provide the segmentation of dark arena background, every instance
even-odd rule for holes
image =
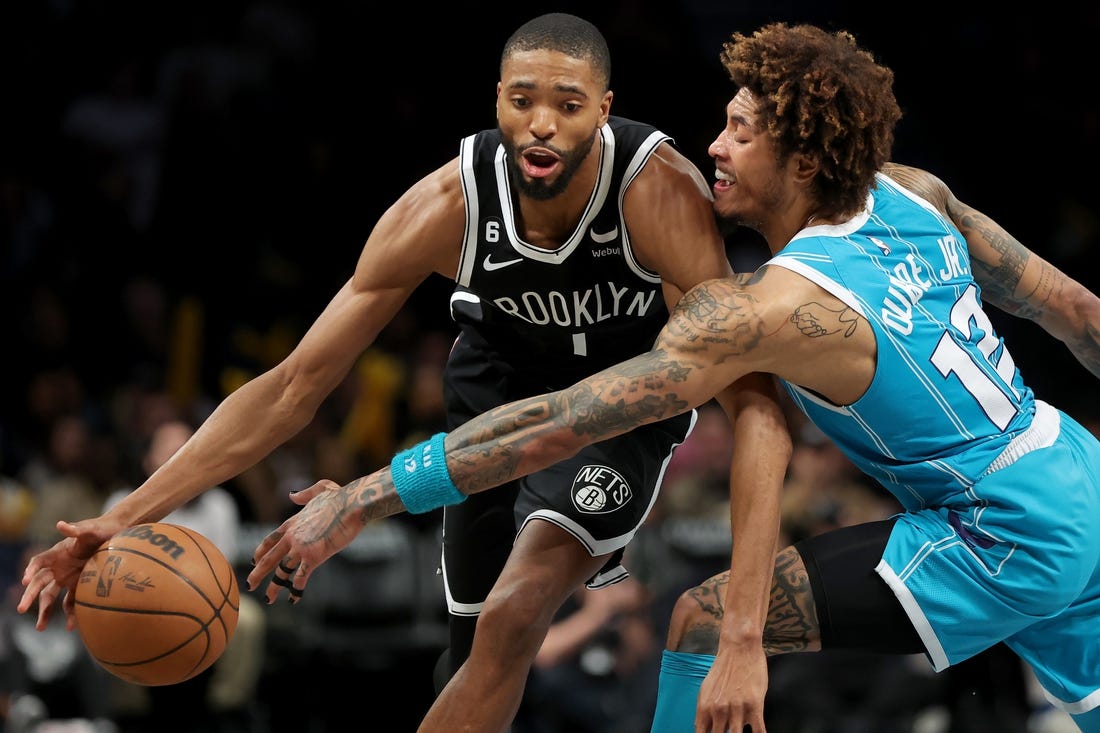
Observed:
[[[349,719],[365,730],[412,731],[432,699],[432,667],[445,642],[445,611],[437,565],[439,516],[398,517],[380,524],[317,572],[301,605],[259,602],[238,675],[216,700],[125,688],[66,652],[65,632],[35,640],[14,610],[26,554],[56,541],[55,521],[97,515],[109,493],[143,481],[141,455],[155,425],[172,416],[198,423],[232,389],[281,360],[348,276],[376,219],[408,186],[456,155],[461,137],[493,125],[500,50],[512,29],[543,11],[572,11],[599,25],[612,48],[613,113],[655,123],[712,179],[707,147],[722,126],[732,87],[717,58],[724,39],[777,19],[847,29],[893,71],[902,112],[893,159],[938,173],[961,199],[994,217],[1026,245],[1096,291],[1100,284],[1095,258],[1100,230],[1100,97],[1096,93],[1100,5],[1041,3],[990,14],[957,2],[899,6],[854,2],[603,2],[511,5],[493,10],[462,4],[226,0],[222,2],[43,0],[4,4],[1,10],[0,291],[4,378],[0,390],[0,580],[7,588],[0,640],[0,713],[12,732],[31,733],[35,719],[81,719],[96,733],[159,731],[197,706],[212,712],[201,730],[240,733],[336,731]],[[454,333],[447,311],[448,280],[428,279],[307,429],[254,469],[225,485],[239,513],[239,535],[229,553],[245,578],[252,550],[266,531],[297,509],[285,496],[322,478],[349,480],[385,464],[394,450],[439,427],[439,369]],[[930,731],[947,715],[957,733],[1004,702],[995,688],[1020,690],[1024,706],[994,729],[1012,732],[1044,711],[1017,670],[998,683],[1008,661],[992,655],[989,665],[948,680],[917,672],[889,722],[858,728],[869,693],[843,689],[844,675],[876,674],[865,660],[838,658],[815,677],[839,681],[813,707],[815,723],[777,718],[771,732]],[[1092,426],[1100,425],[1100,388],[1068,350],[1029,322],[994,312],[994,322],[1035,393]],[[697,579],[728,560],[728,535],[654,529],[638,543],[638,577],[679,578],[657,567],[673,555]],[[629,682],[586,670],[590,684],[557,695],[557,708],[594,690],[617,723],[603,733],[647,733],[652,704],[652,659]],[[517,720],[515,733],[586,731],[533,692]],[[749,232],[729,233],[728,252],[737,269],[756,268],[766,250]],[[772,672],[777,711],[788,681],[810,672],[788,663]],[[669,609],[655,601],[649,615],[658,648]]]

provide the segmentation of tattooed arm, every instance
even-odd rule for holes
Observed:
[[[983,299],[1014,315],[1034,321],[1050,334],[1064,342],[1077,359],[1095,376],[1100,377],[1100,299],[1079,283],[1028,249],[988,216],[958,200],[940,179],[922,170],[889,163],[883,171],[899,183],[932,203],[952,220],[966,239],[975,279],[981,287]]]
[[[514,402],[481,415],[453,431],[446,440],[448,465],[454,483],[465,493],[472,493],[536,471],[572,455],[585,446],[625,432],[636,427],[675,416],[700,405],[764,362],[757,355],[763,321],[756,300],[731,279],[711,280],[689,291],[681,300],[650,352],[613,366],[563,390]]]
[[[463,494],[473,494],[533,472],[571,456],[585,446],[640,426],[677,415],[700,405],[743,376],[771,363],[762,358],[763,306],[732,278],[706,281],[687,293],[680,301],[651,351],[614,366],[563,390],[503,405],[467,422],[446,436],[447,466],[452,481]],[[301,592],[314,569],[350,543],[367,522],[404,511],[388,467],[343,486],[325,480],[291,497],[305,507],[262,541],[253,555],[256,565],[247,578],[249,589],[254,588],[283,561],[296,570],[292,575],[293,588]],[[272,581],[265,594],[273,602],[284,586]]]

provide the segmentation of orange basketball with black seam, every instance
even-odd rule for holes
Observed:
[[[75,590],[75,615],[79,634],[97,664],[126,681],[147,686],[171,685],[187,680],[207,669],[220,657],[236,629],[239,611],[239,589],[234,570],[222,552],[206,537],[191,529],[168,523],[148,523],[126,528],[104,543],[85,564]]]

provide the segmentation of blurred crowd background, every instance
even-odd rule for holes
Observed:
[[[232,649],[209,673],[176,689],[131,687],[99,670],[62,626],[40,634],[14,608],[27,555],[56,541],[55,521],[91,517],[136,485],[234,388],[281,360],[347,277],[375,220],[409,185],[457,154],[459,138],[493,125],[500,48],[515,26],[543,11],[575,11],[603,29],[612,50],[613,113],[656,123],[710,177],[706,147],[722,125],[731,87],[717,59],[722,41],[771,20],[806,21],[849,30],[894,71],[902,111],[894,159],[934,170],[966,201],[992,215],[1032,249],[1096,290],[1099,102],[1092,89],[1100,6],[1047,3],[992,15],[945,4],[887,20],[880,6],[853,2],[623,2],[535,4],[499,8],[279,0],[225,0],[221,2],[43,0],[0,7],[3,131],[0,153],[0,288],[4,377],[0,391],[0,585],[7,590],[0,616],[0,715],[4,733],[191,731],[258,733],[331,731],[344,720],[385,721],[385,730],[413,730],[432,698],[431,669],[445,643],[446,617],[437,565],[440,516],[400,516],[377,523],[315,575],[303,604],[269,606],[248,591]],[[677,593],[728,564],[729,538],[725,488],[729,435],[722,415],[709,406],[671,468],[661,500],[628,556],[633,580],[600,593],[582,592],[564,612],[585,618],[579,637],[552,632],[534,669],[515,733],[647,733],[665,624]],[[384,465],[395,450],[442,429],[441,368],[455,331],[447,315],[448,281],[427,281],[302,433],[258,465],[174,517],[216,537],[244,578],[252,550],[265,532],[295,511],[286,494],[325,477],[342,483]],[[1063,730],[1015,659],[998,649],[938,676],[923,659],[821,654],[773,659],[768,724],[771,733],[965,733]],[[894,500],[859,476],[831,444],[791,414],[797,442],[784,502],[784,532],[790,539],[894,512]],[[1083,367],[1035,325],[994,314],[994,321],[1036,393],[1094,427],[1100,419],[1100,391]],[[727,247],[736,269],[754,269],[766,252],[752,234],[732,232]]]

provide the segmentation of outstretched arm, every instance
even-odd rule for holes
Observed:
[[[428,503],[417,497],[415,510],[427,511],[541,469],[575,454],[583,447],[640,426],[680,414],[703,403],[748,372],[759,370],[758,348],[762,318],[753,299],[730,278],[705,282],[684,295],[651,351],[597,373],[564,390],[520,400],[491,410],[451,432],[444,440],[446,473],[441,475],[439,463],[429,460],[425,444],[395,458],[393,466],[405,471],[406,459],[413,470],[431,464],[431,484],[445,484],[445,491]],[[410,508],[408,495],[401,496],[390,467],[342,486],[325,480],[292,498],[306,508],[282,524],[258,546],[247,585],[253,589],[282,563],[284,568],[292,568],[292,590],[300,593],[315,568],[348,544],[366,523]],[[286,584],[286,570],[279,570],[266,593],[272,602]]]
[[[99,517],[56,525],[64,539],[30,559],[23,575],[24,592],[17,607],[24,614],[37,604],[37,629],[44,629],[59,597],[74,588],[83,565],[101,543],[129,525],[158,520],[202,492],[233,477],[255,464],[309,423],[322,402],[348,373],[359,356],[403,304],[410,293],[433,271],[454,275],[465,217],[457,160],[418,182],[381,217],[364,246],[354,274],[336,294],[293,351],[282,362],[229,395],[176,454],[153,473],[148,480]],[[63,600],[69,628],[73,627],[71,592]]]
[[[884,171],[892,178],[934,204],[952,220],[966,239],[976,280],[981,287],[983,299],[1014,315],[1034,321],[1055,337],[1064,342],[1079,362],[1095,376],[1100,377],[1100,298],[1082,285],[1031,251],[988,216],[960,201],[940,179],[925,171],[891,163]]]

